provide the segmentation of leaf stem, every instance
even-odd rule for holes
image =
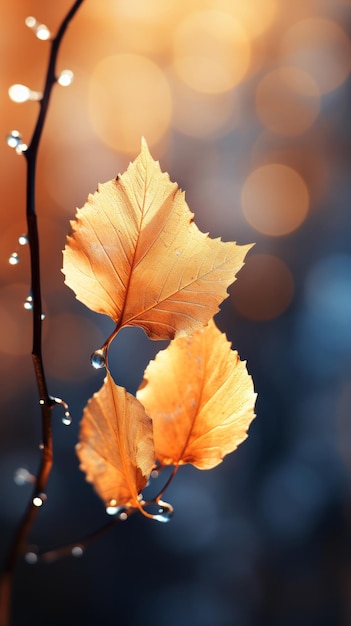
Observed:
[[[52,426],[51,422],[52,410],[54,403],[48,392],[42,353],[42,310],[39,241],[35,199],[36,169],[38,149],[49,105],[52,88],[56,81],[56,65],[58,54],[62,40],[69,24],[84,0],[76,0],[64,18],[51,45],[43,95],[39,104],[40,108],[37,120],[29,147],[23,152],[27,163],[26,210],[30,255],[31,281],[31,291],[33,310],[33,332],[32,357],[41,410],[42,430],[42,452],[41,461],[30,502],[15,535],[6,560],[4,570],[0,584],[0,626],[10,626],[10,610],[14,571],[18,557],[23,550],[43,498],[53,461]]]

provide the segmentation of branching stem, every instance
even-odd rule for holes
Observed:
[[[32,357],[40,401],[42,425],[42,454],[41,461],[30,502],[15,535],[5,563],[4,571],[0,585],[0,626],[10,626],[10,610],[13,576],[18,556],[21,554],[38,512],[38,507],[33,502],[40,503],[41,496],[45,491],[53,461],[52,426],[51,422],[52,410],[54,403],[48,392],[42,353],[42,311],[41,288],[39,242],[35,199],[36,169],[38,150],[51,96],[52,88],[56,81],[56,63],[61,43],[68,26],[84,0],[76,0],[64,18],[56,35],[52,40],[43,94],[39,104],[40,108],[37,120],[29,147],[23,153],[26,159],[27,167],[26,212],[30,252],[31,288],[33,319],[33,332]]]

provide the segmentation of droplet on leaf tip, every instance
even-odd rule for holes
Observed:
[[[126,508],[122,506],[118,506],[116,500],[112,499],[106,508],[106,513],[111,516],[115,516],[118,515],[121,520],[125,519],[127,517]],[[126,516],[124,519],[124,515]]]
[[[12,265],[16,265],[20,262],[20,258],[17,252],[14,252],[10,255],[9,260],[9,264]]]
[[[103,349],[98,349],[91,355],[90,360],[92,366],[96,369],[100,369],[104,367],[106,367],[106,351]]]
[[[62,423],[67,426],[71,425],[72,421],[72,417],[69,411],[67,409],[67,412],[66,410],[62,419]]]

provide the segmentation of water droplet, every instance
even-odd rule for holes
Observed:
[[[117,506],[117,501],[114,499],[112,499],[106,508],[106,513],[111,516],[119,515],[120,519],[122,514],[126,514],[126,508],[122,506]]]
[[[62,423],[67,426],[71,425],[72,421],[72,418],[69,411],[67,410],[66,410],[62,419]]]
[[[158,513],[153,516],[153,519],[160,522],[165,523],[169,522],[173,516],[174,511],[173,507],[169,504],[160,500],[158,502],[159,507]]]
[[[33,308],[33,300],[32,296],[28,296],[25,301],[24,305],[23,305],[26,310],[32,310]]]
[[[31,91],[28,86],[20,84],[14,84],[10,86],[8,90],[8,94],[11,100],[17,103],[22,103],[28,101],[30,98]]]
[[[14,252],[10,255],[9,260],[9,264],[12,265],[16,265],[20,262],[20,258],[17,252]]]
[[[78,545],[73,547],[71,552],[74,557],[78,558],[82,556],[84,552],[84,550],[82,546]]]
[[[153,469],[150,475],[151,478],[156,479],[159,477],[159,471],[157,469]]]
[[[39,402],[40,405],[44,405],[45,404],[45,400],[44,399],[40,399]]]
[[[25,18],[25,24],[27,27],[32,28],[37,24],[37,20],[32,16],[29,16]]]
[[[39,448],[40,450],[44,450],[44,445],[42,442],[40,445],[39,443]]]
[[[15,149],[17,154],[21,154],[27,150],[28,148],[27,144],[23,143],[20,143]]]
[[[34,483],[35,479],[35,477],[25,468],[19,468],[15,471],[14,478],[14,482],[19,486],[26,485],[24,484],[30,483]]]
[[[46,494],[42,493],[41,493],[34,497],[32,501],[34,506],[39,507],[40,507],[43,505],[47,498]]]
[[[41,320],[43,321],[44,320],[46,316],[45,317],[45,313],[41,313]]]
[[[43,40],[43,41],[46,40],[50,39],[51,35],[51,34],[47,26],[43,24],[39,24],[39,25],[35,27],[35,33],[38,39]]]
[[[36,553],[31,551],[30,551],[25,554],[25,559],[28,564],[34,564],[38,561],[38,557]]]
[[[13,130],[7,135],[6,139],[7,145],[12,148],[17,148],[21,143],[22,136],[20,132],[17,130]]]
[[[104,367],[106,367],[106,350],[104,349],[98,349],[91,355],[90,360],[92,366],[96,369],[100,369]]]
[[[73,72],[67,69],[62,71],[57,79],[58,84],[62,86],[69,86],[73,82],[74,76]]]
[[[27,235],[25,234],[21,234],[18,239],[19,244],[22,246],[28,244],[29,240]]]

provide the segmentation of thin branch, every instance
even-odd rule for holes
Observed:
[[[26,211],[30,252],[31,282],[31,288],[33,319],[33,334],[32,357],[40,401],[42,425],[42,457],[31,500],[16,533],[6,561],[0,588],[0,626],[9,626],[10,620],[10,607],[13,576],[18,556],[22,553],[26,540],[35,520],[38,510],[45,497],[44,494],[53,462],[52,427],[51,422],[52,410],[55,403],[48,392],[42,353],[42,311],[40,265],[39,242],[35,200],[36,169],[38,149],[49,105],[52,88],[56,81],[56,62],[61,43],[68,26],[84,0],[76,0],[62,22],[55,37],[52,41],[43,95],[41,100],[39,113],[30,144],[27,150],[23,152],[27,163]]]

